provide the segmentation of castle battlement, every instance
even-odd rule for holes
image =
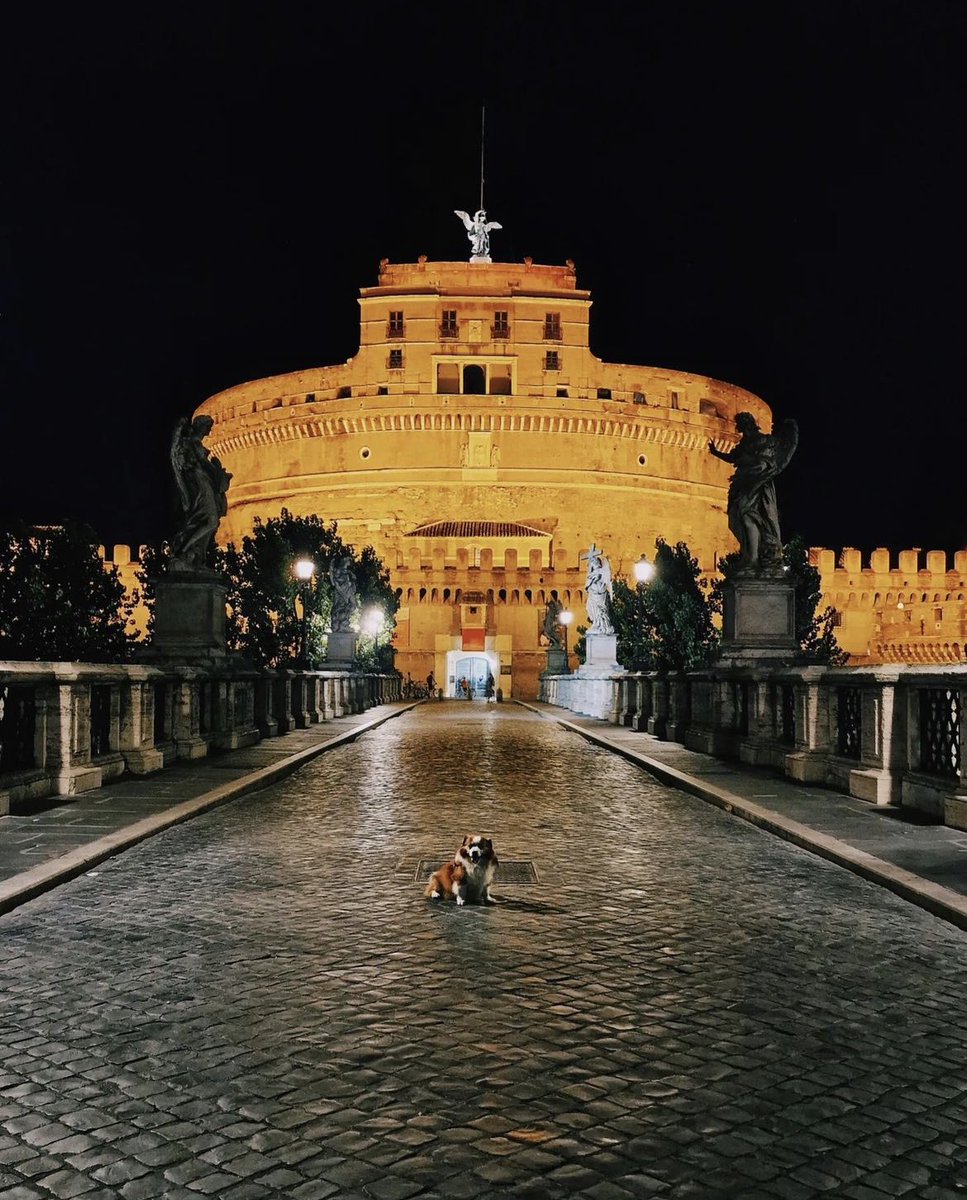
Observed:
[[[943,550],[924,550],[918,547],[901,550],[894,556],[888,548],[878,547],[865,556],[861,550],[851,547],[844,548],[838,552],[831,549],[814,547],[809,550],[811,563],[819,569],[826,590],[833,586],[867,585],[874,581],[877,585],[897,587],[914,587],[930,579],[943,580],[961,587],[967,582],[967,549],[956,551],[952,558]]]

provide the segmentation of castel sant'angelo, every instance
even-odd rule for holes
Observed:
[[[710,439],[723,450],[736,444],[735,415],[746,410],[768,431],[772,412],[760,398],[732,384],[688,372],[600,361],[589,348],[590,293],[579,287],[574,265],[491,262],[486,247],[469,262],[381,263],[377,285],[360,289],[360,351],[344,364],[307,369],[233,386],[207,399],[197,411],[214,419],[209,445],[234,477],[218,539],[238,542],[255,520],[288,511],[337,520],[342,537],[359,548],[370,543],[387,566],[401,602],[395,641],[399,670],[421,680],[431,671],[449,695],[455,678],[493,673],[506,695],[533,696],[546,659],[539,640],[546,602],[554,597],[584,622],[584,552],[593,541],[604,549],[615,573],[630,576],[636,559],[653,553],[655,538],[686,541],[706,574],[714,574],[717,558],[735,548],[724,515],[730,468],[707,451]],[[961,656],[964,561],[948,573],[933,553],[928,573],[911,550],[894,569],[886,558],[864,568],[858,552],[847,551],[837,567],[830,552],[814,551],[826,598],[843,614],[839,640],[861,660],[955,660]],[[923,654],[888,651],[884,624],[897,614],[892,642],[913,644],[930,627]]]

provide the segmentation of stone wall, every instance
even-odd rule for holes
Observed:
[[[50,796],[71,796],[93,789],[124,773],[147,775],[179,760],[205,757],[209,752],[242,747],[289,730],[400,699],[399,677],[346,672],[256,671],[234,667],[212,668],[42,662],[0,662],[0,816],[14,806]]]
[[[959,663],[967,657],[967,550],[958,551],[951,557],[939,550],[907,549],[894,555],[886,548],[876,548],[866,557],[857,548],[844,548],[838,555],[831,549],[813,548],[809,556],[820,571],[823,593],[821,604],[836,608],[841,623],[835,632],[842,647],[850,653],[852,665],[884,663]]]
[[[540,699],[554,705],[598,717],[707,753],[773,768],[802,783],[829,786],[871,803],[913,808],[958,829],[967,829],[967,792],[961,770],[967,738],[967,666],[931,670],[908,667],[858,668],[793,668],[714,670],[663,677],[645,673],[623,673],[608,680],[609,697],[590,694],[573,675],[546,676],[542,681]]]

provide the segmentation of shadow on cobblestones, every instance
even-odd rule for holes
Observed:
[[[554,1196],[780,1197],[908,1195],[939,1200],[965,1188],[965,935],[849,874],[655,782],[625,762],[516,707],[450,704],[421,708],[314,762],[286,781],[164,834],[0,920],[4,951],[0,972],[0,1187],[9,1197],[262,1197]],[[499,907],[460,909],[425,901],[412,869],[420,858],[474,830],[493,836],[499,856],[535,861],[539,885],[495,888]]]

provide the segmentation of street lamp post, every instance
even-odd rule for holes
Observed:
[[[574,614],[568,610],[562,610],[559,614],[559,620],[564,630],[564,641],[565,663],[566,669],[569,673],[568,642],[568,628],[573,619]]]
[[[299,665],[305,670],[308,666],[307,621],[309,596],[311,591],[311,582],[315,572],[315,563],[310,559],[304,558],[296,561],[293,568],[294,573],[300,584],[300,596],[302,603],[302,614],[300,636]]]
[[[644,584],[650,582],[655,574],[655,567],[647,558],[643,552],[640,559],[634,563],[633,570],[637,584]]]

